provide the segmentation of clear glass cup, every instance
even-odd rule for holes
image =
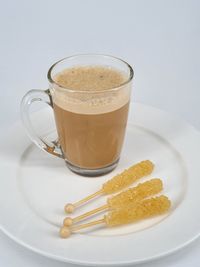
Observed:
[[[133,71],[130,65],[121,59],[106,55],[89,54],[85,55],[77,55],[65,58],[57,62],[50,67],[47,75],[49,82],[49,89],[45,90],[30,90],[23,98],[21,104],[21,112],[22,120],[32,141],[43,150],[49,153],[64,159],[70,170],[84,176],[98,176],[110,172],[116,167],[119,160],[125,134],[131,90],[131,84],[133,76]],[[124,82],[117,87],[113,88],[109,88],[102,91],[84,90],[84,88],[80,90],[75,90],[64,87],[56,82],[55,77],[57,74],[66,69],[81,66],[100,66],[117,70],[124,74],[126,78]],[[53,108],[56,124],[58,136],[58,141],[50,142],[39,137],[33,129],[29,116],[29,108],[32,103],[37,101],[43,101]]]

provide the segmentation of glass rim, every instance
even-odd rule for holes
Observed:
[[[127,84],[131,82],[134,76],[134,72],[132,67],[125,61],[117,57],[109,55],[103,54],[77,54],[75,55],[69,56],[61,59],[54,63],[49,69],[47,75],[48,81],[52,84],[58,86],[60,90],[61,89],[68,92],[75,93],[99,93],[116,91],[120,89]],[[130,73],[127,79],[123,83],[118,86],[110,88],[111,89],[97,90],[92,90],[94,91],[88,90],[77,90],[68,88],[61,85],[54,80],[52,76],[52,72],[55,66],[56,66],[60,63],[68,59],[71,59],[76,57],[80,57],[81,56],[93,56],[106,57],[108,58],[117,60],[125,64],[128,68],[130,72]]]

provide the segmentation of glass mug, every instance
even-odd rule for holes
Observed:
[[[21,104],[21,112],[22,120],[30,138],[35,144],[43,150],[49,153],[64,159],[69,169],[81,175],[90,176],[102,175],[111,171],[116,167],[119,160],[124,138],[126,128],[131,90],[131,84],[133,76],[133,71],[130,65],[122,60],[111,56],[103,55],[87,54],[89,55],[77,55],[65,58],[57,62],[50,67],[47,75],[49,82],[49,89],[45,90],[30,90],[23,98]],[[123,83],[116,87],[102,90],[77,90],[70,88],[65,88],[55,80],[55,76],[65,69],[83,66],[104,67],[119,71],[124,74],[125,79]],[[37,101],[43,101],[53,108],[58,137],[58,141],[48,142],[43,139],[36,134],[32,126],[29,116],[29,108],[32,103]]]

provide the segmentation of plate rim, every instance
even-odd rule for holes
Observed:
[[[28,249],[28,250],[40,255],[49,258],[47,259],[52,259],[61,262],[63,262],[71,264],[76,264],[82,266],[123,266],[121,265],[127,266],[141,264],[149,262],[152,262],[174,254],[179,251],[187,247],[192,243],[196,241],[200,236],[200,233],[186,242],[181,246],[177,247],[176,249],[170,250],[165,253],[161,253],[152,257],[147,258],[143,260],[117,262],[113,263],[107,262],[100,263],[94,262],[86,262],[75,260],[66,259],[66,258],[52,254],[46,252],[29,245],[22,241],[16,238],[6,230],[0,225],[0,230],[8,237],[13,241],[18,244],[24,248]]]

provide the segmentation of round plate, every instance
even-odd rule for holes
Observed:
[[[139,104],[131,104],[126,137],[120,161],[116,169],[111,173],[98,178],[87,178],[76,175],[68,170],[63,160],[52,156],[40,150],[28,140],[21,123],[17,123],[1,137],[0,162],[1,183],[0,190],[0,228],[11,238],[22,245],[40,254],[59,260],[78,264],[93,265],[119,265],[134,264],[158,258],[173,252],[185,246],[199,236],[200,230],[200,215],[199,210],[200,196],[199,192],[200,184],[199,174],[200,170],[199,160],[200,156],[200,135],[193,127],[176,117],[154,108]],[[73,202],[100,189],[102,183],[131,165],[146,158],[155,162],[155,168],[152,174],[148,177],[141,179],[140,182],[156,177],[162,178],[164,185],[163,193],[171,199],[172,203],[171,211],[167,214],[133,224],[114,228],[98,227],[83,231],[66,239],[60,239],[58,233],[64,217],[63,207],[68,202]],[[41,134],[51,139],[55,137],[55,127],[53,123],[52,111],[46,109],[34,114],[35,127],[40,130]],[[106,203],[106,197],[100,197],[77,210],[76,215]],[[102,218],[101,214],[91,219]]]

